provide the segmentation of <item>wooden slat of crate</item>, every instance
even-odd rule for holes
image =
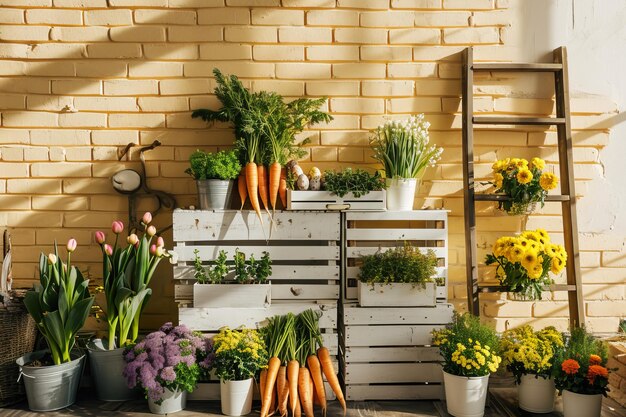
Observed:
[[[454,309],[452,304],[445,304],[441,303],[433,308],[415,308],[407,307],[401,308],[367,307],[360,307],[355,304],[344,305],[344,315],[343,319],[346,326],[350,325],[354,326],[381,325],[441,325],[449,323],[452,318]],[[379,327],[372,327],[375,331]]]
[[[302,280],[319,280],[321,276],[325,280],[340,280],[340,269],[339,265],[305,265],[301,266],[295,265],[272,265],[272,274],[271,278],[273,283],[279,281]],[[194,268],[191,266],[174,266],[174,280],[189,279],[194,280]]]
[[[232,258],[237,248],[248,256],[253,255],[258,259],[263,255],[263,252],[268,252],[272,261],[292,261],[295,263],[298,261],[308,261],[339,260],[339,248],[336,246],[323,246],[319,245],[313,246],[308,245],[252,246],[248,246],[244,240],[235,246],[228,246],[220,245],[216,246],[208,245],[192,245],[176,246],[174,249],[179,256],[179,262],[192,262],[195,258],[194,250],[198,250],[198,255],[201,260],[211,260],[217,258],[220,250],[225,250],[229,258]]]
[[[347,385],[360,384],[367,384],[372,382],[381,383],[442,383],[442,378],[441,365],[437,363],[351,363],[346,369],[345,382]]]
[[[367,363],[390,362],[436,362],[442,359],[438,348],[432,347],[427,347],[410,346],[406,347],[347,347],[345,350],[345,361],[348,363],[356,363],[363,362]]]
[[[291,284],[277,284],[272,279],[271,295],[274,300],[290,300],[294,301],[303,300],[336,300],[339,296],[340,289],[338,285],[313,285]],[[186,304],[190,306],[193,304],[193,285],[185,284],[175,285],[175,301],[182,305]]]
[[[358,198],[353,195],[353,193],[349,193],[342,197],[340,197],[327,191],[299,191],[287,190],[288,210],[373,210],[384,211],[386,208],[386,191],[372,191]]]
[[[404,385],[396,385],[390,384],[388,385],[352,385],[346,386],[346,399],[350,401],[377,400],[427,400],[440,399],[444,398],[443,385],[438,384]]]
[[[345,338],[347,346],[403,346],[426,345],[431,342],[431,331],[434,329],[440,329],[444,327],[443,325],[386,325],[378,330],[365,326],[345,326]]]

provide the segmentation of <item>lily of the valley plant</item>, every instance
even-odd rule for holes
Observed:
[[[124,347],[135,342],[138,336],[140,315],[150,299],[151,291],[149,284],[158,265],[163,258],[168,258],[172,264],[177,263],[177,254],[164,248],[164,242],[162,237],[156,237],[156,227],[150,224],[153,216],[148,212],[141,218],[144,231],[141,237],[132,232],[126,239],[127,245],[124,249],[119,243],[120,234],[125,230],[122,221],[114,221],[112,225],[112,231],[115,235],[115,242],[113,247],[106,243],[106,235],[100,231],[95,234],[97,243],[101,245],[103,256],[103,282],[106,301],[106,313],[108,328],[108,346],[110,350],[116,347],[116,337],[119,347]]]
[[[38,328],[45,338],[48,344],[54,364],[59,364],[71,361],[70,354],[74,345],[77,332],[81,329],[90,311],[94,298],[89,294],[88,285],[89,280],[84,279],[82,274],[75,266],[71,265],[71,255],[78,245],[75,239],[70,239],[67,244],[67,264],[60,259],[56,242],[54,253],[40,255],[39,266],[40,283],[36,284],[33,290],[27,292],[24,302],[29,313],[33,318]]]

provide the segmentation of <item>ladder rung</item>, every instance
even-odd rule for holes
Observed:
[[[565,123],[565,118],[558,118],[546,117],[542,118],[524,117],[506,117],[484,116],[472,118],[474,124],[497,125],[560,125]]]
[[[506,292],[510,292],[507,286],[496,285],[490,284],[478,284],[479,293],[489,293]],[[576,285],[557,284],[553,284],[545,288],[546,291],[553,291],[557,292],[564,291],[576,291]]]
[[[474,201],[507,201],[510,199],[508,196],[497,194],[474,194]],[[570,195],[549,195],[545,197],[545,201],[550,202],[559,202],[570,201]]]
[[[487,64],[474,64],[471,68],[475,71],[509,71],[532,72],[556,72],[562,70],[562,64],[556,63],[491,63]]]

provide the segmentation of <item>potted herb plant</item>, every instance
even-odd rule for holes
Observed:
[[[101,245],[103,257],[103,274],[104,302],[100,303],[106,315],[108,335],[107,339],[94,339],[88,345],[90,364],[96,387],[98,398],[105,401],[122,401],[134,397],[135,393],[127,388],[123,381],[122,372],[124,368],[123,349],[134,344],[138,337],[140,316],[151,295],[149,284],[158,265],[163,258],[168,258],[172,263],[176,263],[176,254],[165,249],[163,238],[155,236],[156,228],[151,224],[152,216],[148,211],[142,218],[144,231],[141,237],[132,232],[126,239],[128,245],[124,248],[120,241],[120,235],[125,228],[121,221],[114,221],[111,228],[116,238],[113,246],[107,244],[105,234],[99,230],[95,235],[97,243]]]
[[[224,326],[213,340],[213,363],[212,367],[215,371],[216,376],[220,379],[220,389],[222,413],[231,416],[238,416],[250,414],[253,396],[254,377],[260,370],[267,367],[268,361],[268,355],[263,337],[256,330],[243,328],[233,329]]]
[[[555,379],[556,387],[563,396],[563,407],[564,417],[600,417],[602,405],[602,396],[607,396],[609,372],[606,366],[608,358],[607,347],[606,343],[597,339],[582,328],[574,328],[558,361],[558,371]]]
[[[432,166],[440,159],[443,149],[433,145],[429,146],[429,135],[428,131],[430,124],[424,120],[424,115],[420,114],[401,121],[388,121],[377,128],[371,141],[371,146],[374,153],[373,158],[382,164],[385,171],[387,187],[387,210],[412,210],[414,201],[415,191],[422,178],[427,167]]]
[[[147,396],[150,411],[155,414],[168,414],[183,410],[186,405],[186,394],[194,390],[199,377],[203,374],[207,374],[212,364],[212,342],[198,333],[192,332],[184,325],[174,327],[171,323],[166,323],[158,331],[148,334],[145,339],[133,346],[127,347],[124,352],[124,359],[126,363],[123,373],[129,388],[141,387]]]
[[[491,254],[486,255],[485,265],[496,265],[496,277],[500,280],[501,284],[508,287],[510,292],[517,293],[524,299],[541,299],[541,292],[554,281],[548,276],[550,272],[556,275],[560,273],[566,265],[567,259],[567,254],[563,246],[551,243],[549,235],[544,229],[538,229],[534,231],[524,231],[520,236],[512,237],[505,236],[497,239]]]
[[[558,367],[557,358],[561,353],[564,346],[563,335],[551,326],[535,332],[531,326],[527,325],[505,331],[502,336],[501,347],[503,362],[508,371],[512,372],[518,386],[518,402],[521,409],[534,413],[549,413],[553,411],[556,391],[553,377]]]
[[[235,179],[237,178],[241,170],[238,155],[236,151],[222,151],[215,153],[205,152],[197,149],[189,158],[190,166],[185,172],[193,177],[196,181],[198,192],[198,198],[200,209],[226,209],[230,207],[231,197]]]
[[[452,323],[443,329],[433,331],[433,344],[439,347],[443,360],[443,366],[444,386],[448,413],[456,417],[483,417],[490,373],[496,372],[501,362],[501,358],[498,353],[499,349],[499,340],[495,330],[481,323],[478,317],[467,314],[461,315],[455,312]]]
[[[200,259],[198,250],[193,251],[195,255],[194,264],[194,277],[196,281],[193,290],[194,307],[199,308],[222,307],[245,308],[263,308],[271,305],[271,285],[268,280],[272,273],[272,263],[268,252],[264,252],[258,261],[252,254],[246,260],[246,254],[236,249],[231,263],[227,261],[227,253],[222,250],[210,266],[205,267]]]
[[[424,254],[419,249],[411,247],[407,242],[403,247],[393,248],[370,255],[362,256],[358,284],[358,296],[359,304],[364,307],[385,306],[407,307],[412,306],[434,306],[436,302],[436,283],[432,276],[436,273],[437,259],[434,251],[429,250]]]
[[[548,191],[558,187],[558,178],[552,173],[543,172],[546,162],[540,158],[532,158],[530,162],[522,158],[507,158],[495,162],[492,166],[494,179],[491,183],[495,188],[496,193],[504,195],[506,199],[498,202],[498,208],[511,215],[531,214],[539,202],[543,208]]]
[[[39,263],[39,282],[33,290],[27,292],[24,301],[26,307],[48,345],[49,350],[29,353],[16,360],[24,380],[29,408],[34,411],[50,411],[64,408],[74,404],[82,372],[84,354],[73,350],[77,333],[82,327],[90,312],[94,299],[89,293],[88,286],[89,280],[84,279],[82,274],[71,262],[71,255],[78,245],[75,239],[70,239],[67,244],[67,264],[61,260],[56,243],[54,252],[47,256],[41,253]]]

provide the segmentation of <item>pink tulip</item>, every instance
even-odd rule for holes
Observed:
[[[96,231],[95,234],[95,238],[97,243],[101,245],[105,242],[106,238],[105,234],[101,231]]]
[[[157,246],[153,244],[153,245],[150,246],[150,253],[151,255],[155,255],[157,250]]]
[[[76,247],[77,247],[77,243],[76,239],[72,238],[68,240],[67,245],[67,251],[71,253],[71,252],[75,251]]]
[[[105,252],[108,256],[112,256],[113,254],[113,249],[109,244],[105,244],[104,247]]]
[[[124,229],[124,225],[121,221],[117,220],[113,222],[111,228],[114,234],[120,234]]]
[[[157,232],[155,227],[153,226],[149,226],[146,231],[147,234],[151,237],[155,235],[156,233]]]
[[[160,246],[157,246],[155,251],[155,255],[158,257],[162,257],[165,253],[165,251],[164,247]]]
[[[147,225],[151,223],[152,220],[152,216],[150,212],[145,212],[142,218],[142,223],[147,226]]]
[[[164,247],[165,245],[164,240],[160,235],[157,240],[157,247]]]
[[[138,249],[140,245],[140,241],[138,239],[137,241],[134,245],[135,248]]]
[[[57,258],[55,254],[51,253],[48,256],[48,263],[52,265],[56,264],[57,260]]]
[[[138,244],[139,239],[137,235],[134,233],[127,237],[127,242],[132,245],[135,245],[137,242]]]

